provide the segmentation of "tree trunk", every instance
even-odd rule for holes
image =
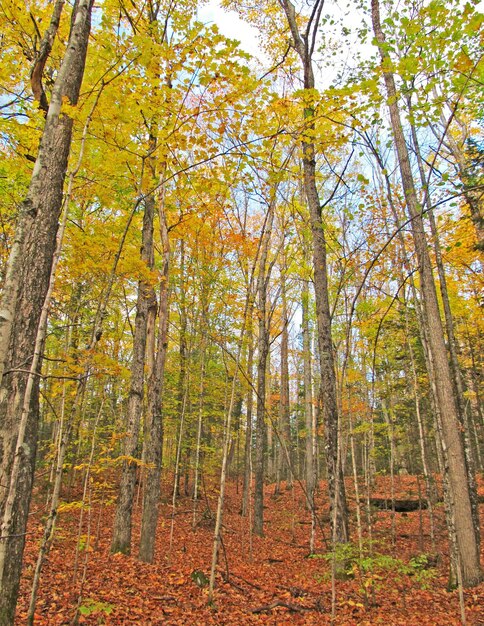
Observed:
[[[301,301],[302,299],[302,324],[303,346],[303,377],[304,387],[305,409],[306,449],[306,477],[307,503],[311,513],[310,553],[314,553],[316,525],[315,496],[316,476],[315,460],[316,454],[316,417],[313,408],[312,378],[311,355],[311,339],[309,327],[309,282],[304,279]]]
[[[197,428],[196,451],[195,462],[194,481],[193,504],[193,508],[192,529],[195,530],[197,523],[198,493],[199,489],[202,433],[203,423],[203,412],[205,393],[206,351],[207,353],[206,338],[204,333],[205,327],[202,325],[201,329],[202,337],[200,349],[201,354],[200,381],[198,400],[198,419]]]
[[[462,142],[457,142],[451,132],[447,132],[443,140],[453,157],[456,163],[460,179],[462,182],[464,197],[468,205],[470,213],[470,218],[473,223],[476,234],[476,249],[483,254],[484,251],[484,193],[482,189],[478,187],[472,179],[470,172],[471,166],[466,160],[466,156],[461,148]],[[442,125],[446,130],[449,125],[442,113],[441,118]],[[457,118],[454,109],[453,118]]]
[[[242,503],[241,512],[242,516],[248,516],[252,465],[251,461],[252,453],[252,436],[253,390],[253,367],[254,345],[253,336],[252,313],[253,311],[251,306],[248,324],[248,343],[247,372],[248,382],[246,406],[246,425],[244,455],[244,473],[242,497]]]
[[[479,508],[477,494],[477,486],[475,476],[475,463],[472,452],[472,447],[470,439],[470,423],[473,417],[469,415],[470,406],[465,400],[465,388],[458,358],[458,345],[455,335],[453,318],[447,286],[447,280],[443,261],[439,235],[433,209],[431,207],[431,199],[427,185],[422,157],[415,126],[412,122],[411,127],[412,139],[417,158],[421,183],[425,191],[425,204],[428,214],[438,276],[447,337],[447,344],[454,387],[454,391],[460,421],[463,425],[463,441],[467,472],[478,552],[480,552]],[[410,112],[412,110],[411,99],[408,95],[407,104]]]
[[[316,181],[316,160],[315,147],[312,138],[315,132],[314,109],[310,107],[305,107],[304,114],[307,135],[302,142],[303,158],[304,188],[310,215],[310,224],[313,240],[313,266],[321,381],[321,388],[326,440],[325,445],[328,487],[331,511],[330,518],[334,522],[333,535],[336,542],[346,542],[348,538],[348,514],[343,476],[338,459],[338,430],[339,418],[337,400],[337,391],[331,325],[331,314],[329,301],[326,241],[322,219],[321,206]],[[299,32],[296,20],[294,5],[288,0],[281,1],[288,20],[296,50],[301,60],[304,73],[304,89],[314,89],[315,85],[312,61],[315,31],[311,29],[311,23],[303,37]],[[317,29],[323,2],[318,2],[313,12],[313,29]]]
[[[140,560],[151,563],[154,558],[156,531],[158,522],[158,511],[161,487],[160,483],[162,466],[163,432],[162,398],[164,373],[168,341],[169,301],[169,272],[170,250],[164,210],[161,206],[159,210],[160,227],[164,259],[160,290],[158,333],[156,355],[153,361],[153,368],[148,380],[146,420],[145,421],[145,451],[144,458],[147,466],[145,477],[139,556]]]
[[[421,211],[418,202],[407,148],[401,122],[393,73],[389,69],[390,59],[385,47],[385,40],[381,27],[378,0],[372,0],[372,19],[375,36],[379,46],[383,69],[383,74],[388,98],[390,115],[404,193],[411,221],[412,234],[418,260],[424,316],[428,325],[428,336],[442,425],[442,433],[448,457],[449,479],[452,497],[452,515],[454,519],[460,565],[462,572],[462,581],[465,587],[478,584],[480,576],[479,554],[472,519],[472,507],[466,469],[466,462],[460,430],[458,407],[453,391],[453,383],[447,355],[435,284]]]
[[[269,334],[267,308],[267,293],[270,271],[267,267],[268,254],[272,230],[274,211],[273,201],[271,201],[268,208],[268,213],[262,242],[257,285],[258,305],[258,346],[257,379],[256,424],[254,476],[255,480],[254,491],[254,513],[253,530],[256,535],[263,536],[263,497],[266,441],[266,422],[265,418],[266,408],[266,383],[267,361],[269,353]]]
[[[73,119],[60,112],[65,98],[73,105],[77,103],[83,76],[89,35],[92,4],[91,0],[80,0],[74,7],[68,45],[54,87],[28,193],[21,206],[15,236],[7,269],[7,277],[0,307],[0,360],[3,374],[0,391],[0,509],[2,516],[0,546],[0,624],[12,624],[16,605],[34,470],[38,423],[38,392],[41,363],[39,359],[23,440],[18,437],[20,416],[41,313],[47,291],[56,242],[57,227],[62,204],[63,188],[71,142]],[[14,464],[19,469],[12,473]]]
[[[287,305],[286,283],[284,273],[286,268],[282,268],[281,273],[282,322],[281,347],[281,378],[280,401],[280,429],[281,437],[280,448],[278,458],[278,467],[280,470],[280,478],[287,481],[288,486],[292,485],[292,477],[291,468],[287,462],[292,461],[291,432],[290,417],[289,382],[289,331],[288,333],[289,319]]]
[[[309,285],[306,279],[303,284],[302,299],[302,325],[303,347],[303,358],[305,413],[306,441],[306,487],[311,508],[313,507],[314,498],[315,476],[315,444],[316,430],[314,420],[312,385],[311,350],[310,351],[311,340],[309,326]]]
[[[145,280],[141,279],[138,284],[138,293],[137,298],[130,386],[127,406],[126,435],[123,448],[123,464],[114,524],[111,548],[112,553],[119,552],[130,555],[131,547],[132,514],[136,482],[136,478],[139,461],[139,435],[144,393],[144,373],[146,352],[149,309],[156,308],[156,299],[152,286]],[[153,194],[149,194],[145,199],[144,206],[141,258],[148,268],[153,268],[153,225],[155,205],[155,199]]]

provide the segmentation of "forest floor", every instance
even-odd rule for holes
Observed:
[[[155,563],[150,565],[139,562],[136,557],[139,536],[140,506],[136,506],[133,533],[133,556],[109,554],[114,509],[109,485],[97,476],[97,489],[91,493],[91,507],[82,511],[80,504],[81,495],[74,490],[59,514],[55,538],[47,561],[44,566],[37,604],[35,624],[52,626],[72,623],[77,612],[78,624],[175,625],[330,624],[332,603],[331,560],[320,529],[317,534],[316,550],[320,558],[309,557],[310,516],[305,507],[303,492],[299,484],[274,496],[274,485],[267,485],[265,499],[265,538],[251,537],[249,520],[240,515],[241,487],[232,482],[227,486],[223,542],[217,574],[214,602],[210,607],[205,577],[209,577],[213,540],[214,520],[218,495],[215,489],[204,492],[198,505],[197,526],[192,530],[193,502],[189,497],[178,498],[174,517],[167,484],[161,506]],[[372,539],[365,530],[363,558],[358,554],[354,495],[348,481],[353,544],[352,554],[347,555],[352,575],[346,580],[337,580],[335,587],[335,625],[452,625],[461,623],[458,591],[446,591],[448,579],[448,549],[443,506],[435,505],[435,546],[431,545],[427,510],[393,514],[389,511],[375,510],[372,514]],[[16,623],[25,624],[33,570],[43,530],[41,501],[46,497],[38,492],[35,497],[25,554],[25,563]],[[466,619],[469,626],[484,624],[484,588],[484,583],[465,592]],[[418,485],[415,476],[397,476],[395,480],[395,498],[418,499]],[[324,534],[330,539],[324,484],[320,483],[318,502]],[[372,497],[390,497],[390,478],[379,476]],[[481,503],[481,526],[484,527],[484,507]],[[484,495],[484,482],[480,480],[480,494]],[[173,537],[170,550],[172,519]]]

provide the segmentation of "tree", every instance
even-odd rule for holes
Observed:
[[[62,107],[66,101],[72,106],[77,105],[84,71],[91,22],[92,0],[78,0],[73,9],[68,44],[54,85],[28,193],[20,208],[16,230],[15,241],[11,249],[1,306],[3,327],[0,345],[0,360],[4,365],[0,391],[1,460],[0,481],[0,511],[2,515],[0,550],[0,624],[12,624],[19,583],[35,461],[39,415],[38,396],[40,368],[42,359],[38,358],[34,374],[36,378],[31,397],[25,400],[26,383],[34,351],[40,317],[48,287],[56,240],[57,227],[62,204],[64,182],[72,137],[73,119]]]
[[[263,525],[264,477],[266,446],[266,413],[267,369],[270,344],[270,335],[269,326],[271,317],[268,305],[268,288],[273,265],[269,260],[269,255],[275,209],[276,195],[274,188],[268,190],[267,209],[261,242],[261,250],[258,268],[257,285],[258,338],[257,345],[258,354],[257,365],[257,379],[255,445],[255,451],[254,472],[255,476],[254,497],[254,533],[263,536]]]
[[[326,441],[325,445],[328,485],[334,542],[346,542],[348,538],[348,516],[344,483],[338,446],[339,421],[334,356],[331,328],[331,312],[329,300],[326,244],[325,231],[322,220],[321,205],[316,180],[316,155],[314,139],[315,127],[315,108],[310,104],[311,92],[316,88],[312,61],[320,19],[324,3],[319,0],[313,6],[304,31],[301,33],[297,21],[294,5],[288,0],[281,0],[291,32],[295,49],[302,63],[304,79],[304,89],[308,90],[308,103],[304,109],[305,126],[302,139],[304,189],[310,213],[310,222],[313,241],[313,267],[321,383],[322,404],[325,423]]]
[[[424,322],[428,330],[429,345],[433,366],[432,374],[435,378],[435,383],[440,414],[451,489],[452,515],[455,528],[458,557],[458,564],[463,586],[475,586],[480,580],[479,550],[474,530],[470,490],[467,478],[466,463],[458,414],[458,404],[453,392],[454,388],[444,340],[444,333],[440,315],[435,284],[421,210],[418,200],[400,116],[396,86],[380,20],[379,0],[372,0],[372,22],[380,53],[393,133],[402,183],[410,219],[413,239],[419,265]]]

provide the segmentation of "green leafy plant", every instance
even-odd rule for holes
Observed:
[[[382,587],[385,581],[391,573],[395,585],[402,593],[402,599],[405,604],[405,580],[411,577],[422,589],[427,588],[428,584],[435,575],[435,571],[430,565],[429,557],[423,553],[410,559],[408,563],[391,555],[376,551],[377,542],[366,542],[360,551],[359,546],[352,543],[337,544],[334,550],[324,555],[313,555],[313,558],[322,558],[330,563],[334,560],[339,563],[344,563],[347,575],[358,580],[360,584],[359,590],[366,608],[376,605],[376,594]]]
[[[97,614],[97,613],[107,615],[111,614],[114,608],[114,605],[104,602],[97,601],[90,598],[85,600],[84,604],[79,607],[79,613],[84,616],[88,617]]]
[[[193,570],[190,576],[193,581],[201,588],[205,587],[209,584],[209,580],[202,570]]]

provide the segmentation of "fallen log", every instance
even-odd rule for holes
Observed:
[[[394,499],[395,508],[395,512],[410,512],[422,509],[428,509],[428,504],[427,500],[407,499]],[[391,498],[386,498],[372,497],[370,500],[370,505],[380,510],[392,510],[392,502]],[[484,494],[478,494],[478,503],[484,503]],[[437,503],[441,502],[440,499]]]
[[[392,504],[392,498],[382,498],[374,497],[370,499],[370,505],[380,510],[395,510],[395,512],[410,512],[428,508],[428,504],[426,500],[406,499],[395,499]]]

